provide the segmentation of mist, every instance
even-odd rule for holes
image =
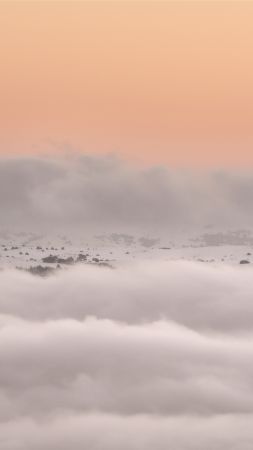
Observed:
[[[177,169],[169,169],[164,166],[142,168],[131,165],[113,155],[105,156],[83,155],[76,153],[71,156],[39,157],[0,157],[0,199],[1,209],[0,228],[5,229],[27,229],[39,232],[56,232],[73,231],[85,234],[116,231],[120,232],[162,235],[183,231],[198,230],[209,225],[226,228],[243,228],[251,226],[253,222],[251,203],[253,188],[253,173],[249,171],[240,171],[228,172],[221,170],[200,171]]]
[[[252,268],[209,266],[191,262],[138,261],[113,268],[78,265],[43,279],[17,270],[3,270],[0,274],[1,291],[0,304],[0,358],[1,362],[0,383],[0,440],[4,449],[79,449],[91,447],[97,450],[119,448],[144,450],[155,447],[159,450],[169,448],[187,450],[202,448],[208,450],[230,448],[248,450],[253,438],[251,423],[253,412],[252,381],[253,377],[252,290]]]

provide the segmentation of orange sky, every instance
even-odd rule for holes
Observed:
[[[57,146],[65,145],[88,152],[113,152],[148,163],[168,163],[174,165],[253,165],[253,2],[188,1],[162,2],[132,1],[46,2],[0,1],[0,149],[2,153],[39,151]]]

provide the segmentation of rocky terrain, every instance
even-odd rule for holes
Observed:
[[[85,239],[81,237],[57,236],[50,237],[28,232],[12,233],[4,231],[0,232],[0,268],[16,268],[29,271],[34,274],[45,275],[52,273],[56,270],[62,269],[77,264],[91,264],[112,267],[117,264],[135,260],[149,259],[154,260],[187,260],[210,264],[250,264],[253,259],[253,237],[250,231],[236,230],[237,231],[205,233],[187,239],[183,237],[171,240],[162,238],[112,233],[113,234],[89,237]]]

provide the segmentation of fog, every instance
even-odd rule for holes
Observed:
[[[1,293],[0,298],[0,443],[3,450],[62,450],[90,448],[97,450],[128,449],[217,450],[248,450],[252,448],[253,438],[252,424],[253,414],[253,343],[252,320],[253,311],[252,294],[253,280],[251,267],[210,266],[192,262],[140,261],[116,265],[114,269],[87,265],[71,267],[46,278],[41,278],[16,270],[4,270],[0,272]]]
[[[0,199],[1,209],[0,228],[5,229],[15,228],[42,231],[78,231],[83,233],[116,231],[123,232],[155,233],[159,236],[181,230],[197,229],[210,224],[215,226],[245,228],[253,224],[253,215],[251,205],[253,186],[253,172],[241,171],[227,172],[223,170],[199,171],[167,168],[162,166],[145,168],[135,167],[114,156],[95,156],[76,154],[51,157],[0,157]]]
[[[253,171],[203,171],[133,166],[113,156],[74,155],[0,158],[0,231],[6,250],[0,275],[0,448],[4,450],[169,450],[251,450],[253,443],[253,333],[252,328],[253,306],[253,273],[251,263],[245,266],[214,262],[165,261],[158,248],[152,261],[145,252],[149,245],[157,247],[160,238],[173,241],[172,237],[181,234],[188,237],[212,226],[221,230],[250,228],[253,223],[252,203]],[[67,232],[69,237],[114,234],[114,246],[141,244],[143,253],[116,261],[108,267],[85,263],[63,268],[44,278],[13,268],[17,264],[20,247],[12,250],[14,235],[7,239],[9,230],[17,232],[34,232],[49,237]],[[242,254],[250,254],[253,239],[247,234],[231,234],[232,243],[247,244]],[[27,254],[31,262],[35,244],[33,235],[27,233],[26,243],[33,245]],[[224,234],[217,234],[218,243],[229,243]],[[69,243],[68,252],[77,251]],[[205,243],[215,241],[207,236]],[[137,234],[135,241],[129,234]],[[21,233],[19,245],[23,245]]]

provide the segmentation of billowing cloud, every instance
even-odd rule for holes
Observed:
[[[1,291],[0,302],[0,444],[6,450],[56,450],[92,448],[96,450],[128,449],[139,450],[155,449],[192,450],[200,449],[213,450],[235,449],[249,450],[253,443],[252,421],[253,417],[253,337],[251,319],[253,311],[252,298],[252,267],[205,266],[200,263],[182,262],[141,262],[120,265],[114,269],[86,265],[76,266],[44,279],[16,270],[3,270],[0,274]]]
[[[7,268],[0,271],[0,448],[4,450],[81,450],[85,449],[104,450],[203,450],[251,450],[253,443],[252,421],[253,417],[253,336],[252,327],[253,305],[252,301],[253,281],[251,264],[231,266],[225,264],[161,260],[161,253],[155,252],[152,260],[130,259],[113,264],[113,268],[88,264],[78,264],[59,270],[45,278],[36,277],[25,271]],[[152,245],[157,242],[149,238],[166,236],[168,240],[172,234],[184,229],[197,231],[208,224],[228,228],[246,228],[253,223],[251,203],[253,180],[252,173],[201,172],[197,173],[163,168],[142,168],[133,167],[113,157],[71,155],[71,160],[67,157],[5,158],[0,159],[0,201],[1,209],[0,228],[4,237],[4,229],[59,233],[63,231],[85,235],[111,232],[118,243]],[[129,235],[134,232],[141,233],[138,241]],[[16,265],[14,256],[9,265]],[[247,252],[252,242],[249,238]],[[8,251],[12,244],[8,239]]]
[[[51,277],[46,280],[34,278],[27,274],[17,271],[0,271],[1,288],[0,307],[2,314],[19,317],[28,320],[72,319],[81,320],[89,316],[132,324],[165,320],[171,320],[184,326],[198,330],[211,330],[219,332],[225,330],[238,332],[252,329],[251,315],[253,283],[251,266],[247,267],[233,267],[222,265],[215,267],[203,264],[183,261],[141,261],[134,263],[120,266],[113,270],[109,268],[98,268],[91,266],[79,267],[58,273],[55,277]]]
[[[130,166],[115,157],[77,155],[66,158],[60,157],[50,158],[28,157],[0,158],[0,195],[1,213],[0,228],[15,227],[17,223],[20,228],[36,228],[36,230],[51,230],[77,229],[82,232],[127,231],[137,231],[163,234],[177,230],[213,224],[217,226],[240,227],[248,226],[253,223],[253,216],[251,208],[251,202],[253,187],[253,173],[216,171],[203,173],[191,171],[171,170],[161,167],[156,167],[143,169]]]

